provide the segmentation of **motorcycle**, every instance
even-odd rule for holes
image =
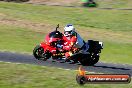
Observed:
[[[52,58],[54,60],[62,60],[62,58],[67,62],[68,60],[72,60],[74,62],[79,62],[83,65],[86,66],[90,66],[96,64],[99,60],[100,55],[101,51],[102,48],[103,50],[103,43],[98,41],[90,40],[88,40],[85,44],[85,50],[78,49],[74,47],[73,46],[70,50],[62,48],[64,46],[68,46],[70,44],[68,39],[60,32],[58,31],[59,25],[57,25],[56,30],[52,32],[47,35],[46,34],[45,41],[46,42],[43,42],[36,46],[33,51],[33,54],[36,59],[45,61],[50,58]],[[69,52],[70,52],[74,53],[70,57],[66,58],[65,54]]]
[[[85,0],[87,1],[83,3],[83,6],[86,7],[97,7],[96,1],[95,3],[94,0]]]

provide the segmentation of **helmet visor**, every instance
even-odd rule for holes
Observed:
[[[73,31],[65,31],[64,34],[67,35],[71,35],[71,32]]]

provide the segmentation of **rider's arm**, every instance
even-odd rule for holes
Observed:
[[[72,38],[70,40],[70,47],[72,48],[75,43],[76,43],[77,39],[77,33],[75,32],[72,33]]]
[[[63,48],[64,50],[68,50],[69,52],[70,48],[70,45],[69,47],[70,42],[64,35],[63,37],[64,43]]]
[[[74,47],[73,46],[76,42],[77,41],[77,37],[75,36],[73,36],[70,41],[70,47]]]

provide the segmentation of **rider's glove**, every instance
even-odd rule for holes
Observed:
[[[58,44],[56,45],[57,47],[58,48],[62,49],[63,47],[63,45]]]

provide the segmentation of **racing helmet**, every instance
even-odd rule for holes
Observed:
[[[64,28],[64,36],[67,36],[65,37],[70,36],[75,32],[75,29],[73,25],[71,24],[67,24]]]

